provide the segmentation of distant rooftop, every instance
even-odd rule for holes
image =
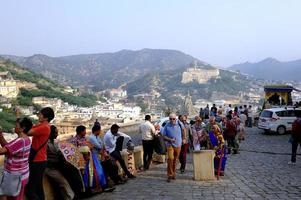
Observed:
[[[0,72],[0,76],[6,76],[10,73],[7,71],[3,72]]]
[[[12,79],[12,77],[9,71],[3,71],[5,72],[0,72],[0,80]]]

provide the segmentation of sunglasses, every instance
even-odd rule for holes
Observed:
[[[176,118],[168,118],[171,120],[176,120]]]

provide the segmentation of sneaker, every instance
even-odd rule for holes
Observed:
[[[171,182],[171,177],[168,177],[167,180],[167,182]]]
[[[184,169],[180,169],[181,174],[182,174],[186,171]]]
[[[288,164],[289,165],[296,165],[296,162],[289,161]]]

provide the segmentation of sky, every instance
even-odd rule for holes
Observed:
[[[80,54],[114,52],[124,49],[139,50],[144,48],[161,49],[173,49],[178,50],[211,64],[222,67],[244,62],[257,62],[268,57],[272,57],[282,61],[301,59],[301,1],[297,0],[28,0],[24,1],[16,0],[0,0],[0,54],[6,54],[22,56],[30,56],[34,54],[45,54],[51,56],[62,56]]]

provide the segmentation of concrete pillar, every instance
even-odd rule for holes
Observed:
[[[134,153],[130,152],[132,153],[129,152],[125,149],[124,148],[121,152],[122,158],[123,158],[128,169],[132,174],[136,175],[137,172],[135,166],[135,162]],[[119,164],[119,173],[121,172],[123,175],[123,170],[121,168]]]
[[[134,150],[134,155],[135,165],[136,169],[139,169],[143,167],[143,147],[141,146],[136,146]]]
[[[194,179],[198,181],[205,181],[212,180],[216,180],[214,172],[214,160],[215,152],[212,150],[199,150],[193,152],[193,161],[194,175]]]

